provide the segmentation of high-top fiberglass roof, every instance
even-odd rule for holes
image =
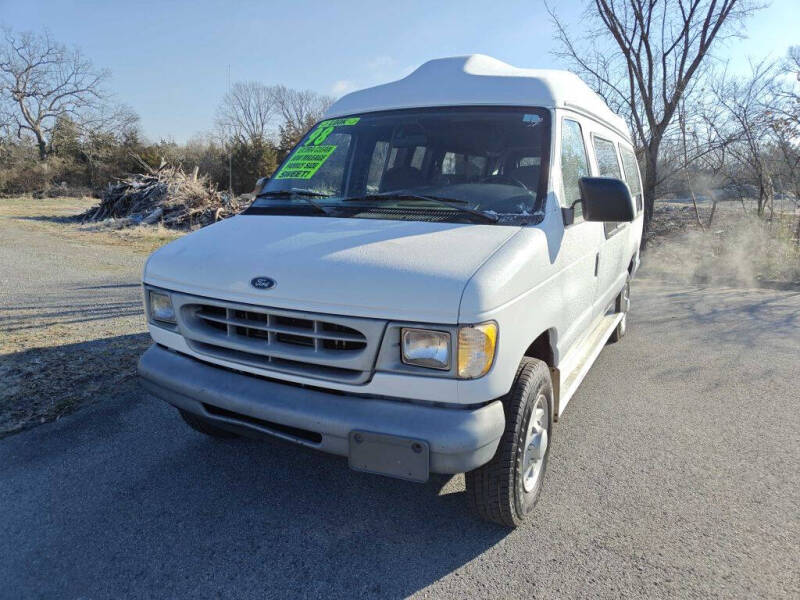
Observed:
[[[393,109],[425,107],[494,105],[499,106],[536,106],[550,108],[571,108],[587,112],[625,132],[627,127],[623,119],[611,111],[602,99],[574,73],[562,70],[534,69],[518,68],[488,56],[475,55],[437,59],[426,62],[404,79],[347,94],[332,105],[325,117],[337,117]]]

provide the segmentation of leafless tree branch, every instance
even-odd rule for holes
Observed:
[[[27,130],[35,137],[41,161],[47,157],[47,140],[58,118],[67,115],[80,121],[82,115],[102,110],[107,95],[102,86],[108,77],[108,71],[95,69],[91,62],[76,49],[69,49],[53,40],[48,32],[38,34],[29,32],[17,33],[8,28],[3,28],[0,50],[0,101],[4,106],[4,115],[15,128],[17,137]]]
[[[612,108],[626,115],[633,130],[644,167],[647,223],[651,219],[656,188],[660,180],[658,172],[660,145],[670,131],[680,103],[692,90],[693,84],[704,75],[707,59],[715,43],[728,37],[738,35],[741,21],[761,6],[747,0],[589,0],[586,12],[589,31],[594,24],[597,28],[588,35],[573,37],[553,9],[548,5],[548,10],[555,25],[561,48],[556,54],[564,59],[589,81],[594,88],[609,101]]]

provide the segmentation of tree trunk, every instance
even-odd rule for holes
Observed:
[[[712,207],[708,221],[707,226],[710,228],[712,224],[716,209],[717,205],[717,200],[716,196],[711,189],[707,189],[707,194],[712,200]]]
[[[770,172],[766,171],[766,182],[765,188],[766,194],[766,198],[765,202],[769,202],[770,212],[770,216],[769,218],[770,222],[774,222],[774,212],[775,214],[774,199],[775,193],[773,180]]]
[[[643,192],[644,196],[644,228],[641,245],[642,250],[646,248],[647,236],[653,216],[657,177],[657,158],[660,142],[660,140],[652,139],[645,151],[645,168]]]
[[[800,216],[798,216],[798,220],[797,225],[795,232],[795,243],[797,247],[800,247]]]
[[[686,181],[690,194],[692,200],[697,223],[701,229],[701,230],[705,231],[705,228],[702,222],[697,204],[696,197],[688,172],[685,171],[685,177]]]
[[[37,145],[39,153],[39,157],[40,161],[45,161],[47,157],[47,148],[45,140],[37,134]]]

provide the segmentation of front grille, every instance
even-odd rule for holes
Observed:
[[[307,313],[202,299],[177,294],[174,299],[179,317],[179,329],[191,348],[199,353],[268,370],[351,383],[365,383],[371,375],[384,326],[381,321]]]
[[[211,344],[196,341],[189,343],[196,351],[219,358],[256,367],[269,369],[297,375],[306,375],[345,382],[358,383],[362,376],[362,372],[357,370],[333,367],[320,364],[311,364],[302,361],[287,359],[265,354],[238,350],[226,347],[220,344]]]
[[[197,318],[205,322],[207,326],[226,332],[227,335],[261,340],[267,345],[287,344],[311,348],[316,350],[325,349],[335,351],[352,351],[361,350],[366,347],[366,338],[362,333],[352,328],[318,320],[290,317],[249,310],[240,310],[208,305],[198,305],[195,314]]]

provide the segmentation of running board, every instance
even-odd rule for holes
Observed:
[[[610,336],[623,317],[622,313],[605,314],[597,321],[595,326],[579,345],[574,348],[565,358],[559,366],[560,380],[558,387],[560,391],[558,402],[558,418],[563,413],[567,405],[605,345]]]

